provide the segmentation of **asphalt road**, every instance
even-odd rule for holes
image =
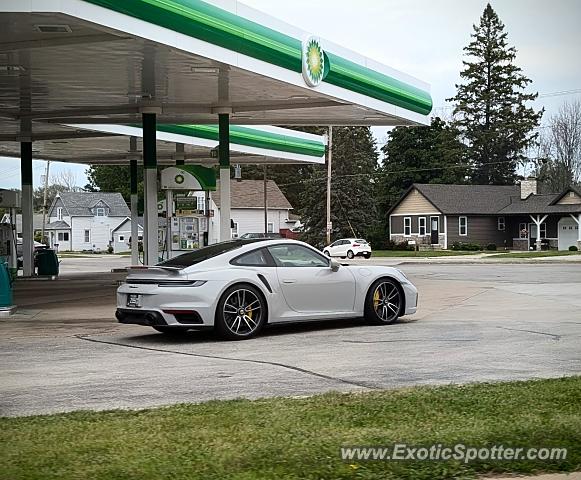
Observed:
[[[290,396],[310,395],[327,391],[369,390],[424,384],[445,384],[561,376],[581,373],[581,265],[424,265],[401,266],[421,292],[419,313],[391,326],[366,326],[359,320],[269,327],[259,338],[241,342],[222,342],[208,332],[192,332],[178,338],[168,338],[146,327],[117,325],[112,318],[114,290],[119,277],[109,275],[69,276],[59,284],[23,283],[18,287],[17,296],[22,312],[11,320],[0,321],[0,414],[13,416],[87,409],[138,408],[177,403],[241,397]]]

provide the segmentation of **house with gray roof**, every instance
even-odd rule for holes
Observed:
[[[56,196],[48,212],[48,224],[46,229],[50,246],[61,251],[105,250],[112,245],[113,233],[130,215],[130,211],[125,201],[120,193],[98,192],[62,192]]]
[[[536,178],[528,178],[513,186],[473,185],[413,184],[389,211],[390,239],[396,242],[414,241],[422,247],[447,249],[458,243],[473,243],[484,247],[494,243],[497,247],[517,250],[542,249],[553,249],[566,250],[572,245],[581,249],[581,190],[572,186],[559,193],[547,194],[538,194],[538,184]]]
[[[231,200],[231,238],[236,238],[246,233],[264,233],[264,180],[246,180],[232,181],[230,186]],[[290,212],[293,208],[284,194],[273,180],[268,180],[266,193],[268,217],[267,228],[269,233],[276,233],[287,234],[297,221],[290,221]],[[213,215],[210,219],[208,233],[209,243],[214,243],[227,239],[220,239],[220,182],[217,182],[216,191],[210,193],[210,203],[209,208]],[[198,198],[198,209],[204,210],[204,192],[196,192],[195,194]]]

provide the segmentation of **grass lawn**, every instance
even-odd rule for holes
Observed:
[[[480,474],[523,473],[581,470],[581,376],[560,379],[461,386],[429,387],[355,394],[327,394],[308,398],[220,401],[139,411],[82,412],[49,416],[0,419],[0,479],[129,479],[133,480],[166,479],[407,479],[420,480],[473,478]],[[432,462],[341,461],[340,446],[387,446],[395,443],[425,446],[434,443],[453,445],[459,443],[476,447],[499,445],[518,447],[568,448],[566,461],[484,461],[465,465],[457,461]]]
[[[562,256],[577,255],[581,255],[581,252],[561,251],[556,251],[550,250],[548,251],[539,251],[541,252],[534,251],[526,252],[506,253],[499,255],[491,255],[491,258],[501,256],[504,258],[538,258],[543,257]]]
[[[473,255],[478,254],[483,252],[479,251],[460,251],[444,250],[424,251],[412,252],[414,251],[396,250],[374,250],[372,253],[372,257],[415,257],[413,256],[422,257],[433,257],[448,256],[469,255]]]

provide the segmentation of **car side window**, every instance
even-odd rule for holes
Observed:
[[[288,245],[277,245],[268,247],[269,252],[273,258],[277,267],[329,267],[329,260],[322,255],[306,247],[299,245],[290,244]]]
[[[267,254],[263,248],[261,248],[242,255],[239,257],[231,261],[231,264],[239,266],[269,266],[269,259],[267,258]]]

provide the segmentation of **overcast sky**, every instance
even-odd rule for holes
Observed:
[[[478,22],[487,2],[480,0],[244,0],[244,3],[355,51],[428,82],[431,86],[434,103],[434,113],[445,116],[451,112],[445,99],[454,95],[462,64],[462,50],[469,42],[473,24]],[[544,124],[558,109],[560,104],[567,100],[581,99],[581,55],[578,50],[581,43],[581,0],[492,0],[491,4],[505,24],[509,43],[518,49],[516,63],[533,82],[529,90],[541,93],[535,107],[545,107]],[[19,160],[1,158],[0,188],[14,188],[20,185]],[[53,163],[50,170],[73,169],[79,186],[86,185],[85,166]],[[45,162],[34,162],[34,183],[38,185]],[[377,128],[373,131],[381,144],[384,139],[386,130]],[[577,93],[558,94],[573,91]]]

